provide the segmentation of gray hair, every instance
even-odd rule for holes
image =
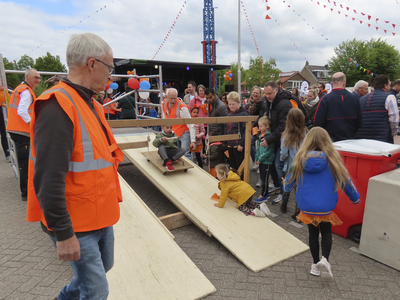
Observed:
[[[166,92],[167,97],[169,93],[169,91],[174,90],[178,96],[178,94],[177,89],[173,88],[168,88]]]
[[[31,76],[31,73],[34,71],[38,71],[36,69],[32,68],[28,68],[25,72],[25,79],[27,75],[28,76]]]
[[[355,83],[354,90],[357,90],[365,85],[365,84],[368,85],[368,82],[367,82],[363,80],[359,80],[356,84]]]
[[[66,55],[67,63],[68,67],[80,66],[84,66],[89,58],[91,57],[100,59],[104,57],[108,54],[112,55],[112,49],[103,39],[96,35],[92,33],[84,33],[82,34],[78,34],[72,35],[67,47]]]

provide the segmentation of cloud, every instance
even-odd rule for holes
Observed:
[[[110,0],[100,4],[96,0],[63,1],[51,0],[29,1],[29,5],[18,4],[14,2],[0,2],[0,9],[3,13],[0,23],[5,30],[0,31],[1,48],[0,52],[10,60],[19,59],[21,55],[26,54],[34,58],[45,55],[47,51],[54,55],[59,55],[64,63],[66,46],[71,35],[75,33],[90,32],[98,34],[108,42],[113,49],[115,57],[124,58],[152,59],[174,22],[176,22],[156,59],[172,61],[203,62],[202,46],[203,34],[203,1],[187,0],[183,8],[184,0],[150,0],[146,1]],[[249,21],[261,55],[266,59],[275,58],[278,66],[283,71],[301,70],[307,59],[311,64],[325,65],[334,54],[334,48],[344,41],[355,38],[363,40],[380,37],[400,50],[400,38],[391,34],[395,29],[384,21],[396,22],[400,6],[394,1],[383,4],[376,1],[351,0],[340,0],[344,7],[349,6],[348,17],[338,13],[339,1],[335,7],[333,1],[321,0],[318,6],[316,0],[267,2],[271,9],[267,12],[265,1],[242,0],[247,16],[241,6],[241,62],[247,69],[250,57],[256,58],[258,55],[248,23]],[[238,1],[214,0],[215,37],[218,42],[216,47],[217,63],[226,64],[237,62],[238,32]],[[363,21],[362,25],[358,20],[352,21],[351,16]],[[267,13],[273,19],[264,20]],[[385,34],[381,28],[387,29],[389,33]],[[183,6],[182,12],[176,20],[178,13]],[[362,16],[359,12],[364,12],[367,16]],[[356,15],[351,9],[357,9]],[[76,23],[77,26],[67,29]],[[42,2],[48,2],[46,7]],[[335,8],[332,13],[329,8]],[[371,14],[371,20],[366,19]],[[59,10],[54,9],[58,4]]]

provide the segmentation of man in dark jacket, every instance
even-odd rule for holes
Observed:
[[[384,75],[380,75],[374,79],[374,91],[360,98],[360,103],[363,116],[363,120],[362,125],[357,132],[355,138],[360,139],[371,139],[390,143],[394,143],[393,138],[396,134],[399,120],[399,115],[396,97],[388,92],[390,88],[390,81],[388,76]]]
[[[327,131],[333,142],[349,139],[354,139],[357,131],[361,126],[362,122],[362,114],[359,100],[355,96],[345,89],[346,83],[346,78],[345,74],[341,72],[337,72],[332,77],[331,83],[333,88],[331,92],[321,99],[318,105],[314,118],[313,125],[321,127]]]
[[[269,117],[271,121],[271,135],[267,136],[260,146],[265,147],[272,143],[275,143],[275,163],[271,169],[271,176],[275,187],[281,187],[282,179],[284,175],[283,170],[283,163],[280,159],[280,141],[282,132],[285,131],[287,114],[292,107],[290,100],[292,96],[290,92],[285,90],[279,89],[274,81],[270,81],[265,84],[264,91],[266,95],[266,99],[264,99],[260,111],[260,117],[265,116]],[[281,194],[273,201],[279,202],[281,199]]]
[[[217,97],[215,92],[213,88],[209,88],[205,90],[206,100],[209,105],[209,117],[217,117],[226,116],[228,115],[228,111],[226,105]],[[213,133],[213,135],[224,135],[226,131],[226,124],[208,124],[208,131]]]
[[[135,100],[132,96],[128,95],[123,98],[119,100],[118,104],[117,109],[121,109],[121,118],[124,119],[135,119],[136,117],[135,104],[136,104]],[[132,90],[128,87],[126,87],[125,90],[126,93],[128,93]]]

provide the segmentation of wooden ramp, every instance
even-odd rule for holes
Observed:
[[[185,300],[202,298],[216,291],[215,287],[210,282],[174,241],[174,237],[142,201],[120,175],[120,180],[123,197],[123,201],[120,205],[121,211],[121,217],[118,223],[114,226],[115,238],[115,262],[114,266],[107,275],[110,287],[110,294],[108,299],[112,300],[139,299],[147,300],[152,299],[178,299]]]
[[[235,208],[235,203],[228,201],[223,209],[214,207],[215,202],[209,198],[215,193],[220,194],[217,184],[218,181],[203,170],[196,166],[187,173],[177,172],[164,176],[152,163],[148,162],[142,153],[145,148],[123,150],[125,154],[157,188],[161,191],[194,223],[201,229],[221,242],[226,248],[252,271],[257,272],[303,252],[308,250],[308,246],[299,240],[267,218],[258,218],[245,215]],[[116,137],[118,143],[123,143],[144,140],[146,136],[124,136]],[[154,147],[150,144],[150,150],[155,151]],[[185,164],[193,163],[185,159]]]

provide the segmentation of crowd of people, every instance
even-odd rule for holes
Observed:
[[[72,36],[67,47],[68,76],[36,98],[33,90],[42,79],[35,69],[27,69],[24,82],[16,88],[10,97],[7,130],[15,144],[20,174],[20,187],[22,200],[27,200],[27,221],[32,222],[40,221],[43,231],[48,234],[56,247],[58,258],[69,262],[74,273],[71,282],[62,289],[57,299],[106,299],[108,295],[106,272],[112,268],[114,243],[113,226],[119,219],[119,203],[122,199],[117,173],[118,163],[124,159],[106,119],[116,119],[121,108],[121,119],[139,118],[139,115],[170,119],[208,117],[231,117],[256,116],[251,133],[251,169],[259,171],[259,181],[254,188],[243,181],[237,171],[243,162],[246,132],[244,121],[209,124],[178,124],[152,128],[158,132],[153,142],[167,170],[174,171],[173,164],[185,156],[196,161],[201,168],[206,158],[209,174],[219,179],[220,197],[216,207],[223,208],[228,198],[237,203],[237,208],[247,216],[264,217],[270,214],[267,204],[272,193],[279,193],[271,203],[280,205],[280,211],[286,214],[290,191],[295,190],[296,208],[291,218],[308,225],[310,250],[313,260],[310,271],[312,275],[319,276],[324,272],[333,277],[329,261],[332,244],[332,225],[342,224],[334,211],[338,198],[338,189],[342,188],[354,204],[359,203],[359,194],[332,143],[346,139],[365,138],[391,143],[398,130],[399,114],[396,96],[400,91],[400,80],[396,80],[392,86],[389,77],[382,75],[374,78],[372,92],[368,93],[368,82],[358,81],[352,94],[346,90],[346,75],[340,72],[334,74],[331,79],[332,91],[328,93],[323,82],[311,87],[302,104],[298,98],[298,90],[286,91],[271,80],[262,87],[255,85],[245,106],[237,92],[223,93],[219,98],[214,89],[189,81],[184,99],[180,99],[175,88],[165,87],[165,92],[160,96],[162,111],[153,106],[157,100],[143,99],[150,105],[143,105],[136,116],[135,98],[127,96],[105,109],[101,104],[110,102],[112,97],[103,91],[114,70],[112,49],[106,42],[95,34],[86,33]],[[240,134],[236,140],[207,142],[206,137]],[[9,155],[3,127],[2,132],[2,144],[6,157]],[[319,234],[321,234],[322,258],[319,254]],[[257,195],[256,187],[262,187]]]

